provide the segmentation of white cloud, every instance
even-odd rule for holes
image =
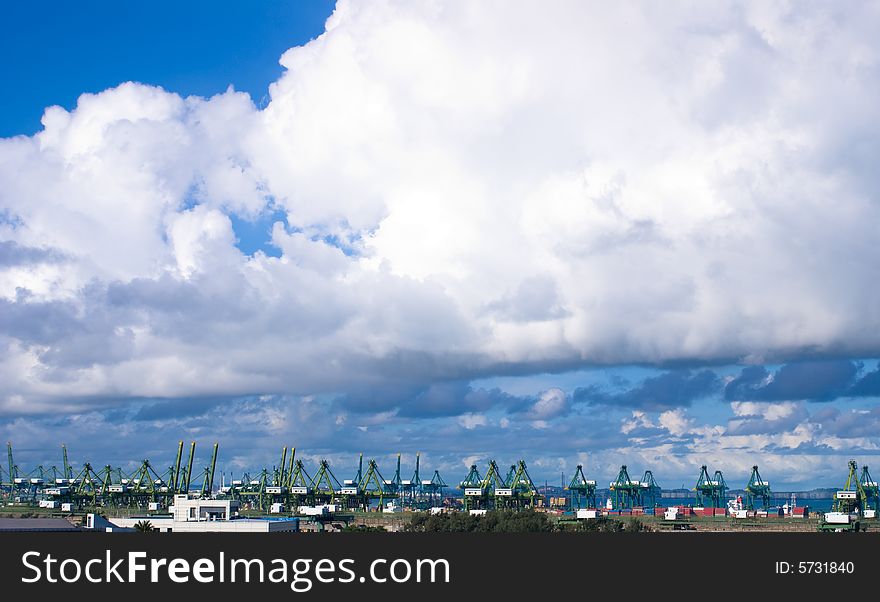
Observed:
[[[692,425],[693,421],[688,417],[686,412],[682,409],[676,409],[663,412],[659,415],[658,420],[659,425],[667,430],[671,435],[680,436],[688,433]]]
[[[486,426],[488,422],[486,416],[482,414],[466,413],[459,416],[457,419],[458,424],[469,431],[481,426]]]
[[[570,409],[570,400],[564,391],[558,388],[551,388],[541,393],[526,413],[526,417],[531,420],[541,422],[561,416],[567,413]]]
[[[496,4],[342,1],[323,36],[282,56],[287,71],[271,88],[271,103],[259,112],[247,96],[230,90],[208,100],[132,83],[80,98],[75,110],[47,109],[39,135],[0,140],[0,240],[60,253],[65,265],[0,266],[0,299],[35,309],[64,308],[64,318],[0,334],[1,409],[18,413],[23,397],[37,406],[52,399],[229,393],[318,393],[374,384],[405,372],[416,381],[495,372],[500,365],[527,364],[645,362],[693,358],[790,357],[804,349],[833,353],[878,353],[880,324],[875,304],[879,182],[874,165],[879,145],[877,8],[723,3],[697,9],[687,5]],[[230,215],[250,219],[271,209],[286,214],[271,235],[283,256],[244,255],[235,248]],[[323,238],[347,241],[348,256]]]
[[[795,413],[799,409],[803,407],[802,402],[780,402],[776,403],[764,402],[731,402],[731,408],[735,416],[759,416],[766,420],[776,420],[788,417]]]

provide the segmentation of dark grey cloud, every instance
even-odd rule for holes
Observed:
[[[864,375],[845,392],[846,396],[855,397],[880,397],[880,366],[877,369]]]
[[[178,398],[158,401],[141,406],[129,419],[136,421],[148,421],[178,419],[200,416],[219,405],[233,401],[230,397],[214,397],[188,398]]]
[[[341,408],[358,412],[373,412],[397,410],[399,416],[411,418],[426,418],[444,416],[455,416],[470,412],[482,412],[497,406],[518,407],[525,403],[524,399],[504,393],[499,389],[474,388],[466,381],[437,382],[426,386],[410,382],[383,381],[372,387],[359,389],[336,398],[336,404]]]
[[[835,407],[825,408],[822,412],[813,414],[810,418],[810,422],[820,425],[823,434],[847,439],[852,438],[867,438],[876,439],[880,434],[880,406],[867,409],[842,409]]]
[[[707,369],[696,372],[686,370],[670,371],[654,377],[647,378],[639,384],[622,392],[609,392],[596,385],[576,389],[573,396],[575,403],[583,403],[593,405],[619,406],[649,410],[664,410],[689,406],[695,401],[706,397],[720,389],[720,381],[716,373]]]
[[[785,364],[772,374],[761,366],[752,366],[744,368],[738,377],[727,384],[724,393],[725,399],[729,401],[783,401],[792,400],[829,401],[846,394],[856,378],[861,367],[860,363],[850,360],[831,360],[827,361],[807,361]]]
[[[26,347],[37,346],[46,377],[59,376],[67,369],[74,370],[97,363],[113,363],[129,358],[133,350],[133,336],[128,326],[132,323],[113,308],[100,303],[87,302],[83,304],[60,300],[43,301],[34,299],[30,292],[20,289],[14,301],[0,298],[0,334],[14,338]],[[96,290],[84,290],[83,295],[92,301],[96,294]]]

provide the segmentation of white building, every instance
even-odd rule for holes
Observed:
[[[156,530],[165,532],[299,532],[299,518],[270,519],[272,520],[243,518],[238,516],[239,502],[233,500],[189,499],[185,494],[174,496],[174,505],[169,507],[169,514],[140,517],[125,517],[105,519],[90,513],[87,518],[87,529],[108,531],[133,529],[138,522],[149,521]]]

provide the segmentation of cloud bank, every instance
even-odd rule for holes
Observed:
[[[811,411],[802,402],[877,397],[880,381],[853,360],[880,356],[878,204],[880,137],[880,7],[876,4],[717,3],[697,10],[685,3],[648,4],[448,2],[340,1],[322,36],[281,56],[286,73],[270,87],[270,102],[263,108],[232,88],[211,98],[189,97],[135,82],[80,97],[74,109],[46,108],[39,134],[0,139],[0,413],[13,431],[30,415],[35,434],[57,413],[105,418],[122,407],[129,423],[175,421],[190,433],[236,407],[251,408],[266,433],[302,408],[324,408],[295,418],[359,442],[395,420],[441,421],[440,434],[480,436],[484,449],[503,448],[510,432],[527,428],[533,449],[600,449],[657,443],[660,458],[674,451],[802,446],[824,453],[831,439],[877,421],[875,409]],[[552,387],[524,397],[470,384],[476,379],[621,365],[683,366],[622,389]],[[717,393],[731,406],[730,424],[693,422],[686,409]],[[631,412],[624,427],[610,418],[584,418],[592,407]],[[705,366],[755,364],[726,382]],[[243,240],[247,229],[261,231],[262,241]],[[406,441],[422,441],[415,421]],[[769,422],[792,434],[770,436]]]
[[[280,57],[286,73],[271,86],[271,103],[259,111],[248,96],[231,90],[206,100],[135,83],[80,97],[75,109],[47,108],[39,134],[0,140],[0,295],[3,311],[0,412],[43,412],[62,399],[97,405],[103,398],[352,391],[400,378],[418,389],[438,380],[458,380],[507,371],[592,364],[785,359],[816,355],[876,355],[880,350],[877,231],[878,72],[877,7],[722,3],[698,12],[686,5],[609,7],[576,2],[506,7],[496,3],[340,2],[321,37]],[[265,236],[281,257],[239,251],[232,219],[255,220],[270,213],[282,216]],[[550,11],[554,27],[535,27]]]

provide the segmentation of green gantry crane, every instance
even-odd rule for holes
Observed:
[[[842,513],[863,515],[867,495],[858,477],[858,467],[855,460],[850,460],[848,464],[849,470],[845,485],[843,490],[839,490],[835,493],[834,504],[834,511]]]
[[[873,510],[873,518],[877,518],[880,513],[880,489],[878,489],[878,484],[871,476],[867,465],[862,467],[862,471],[859,479],[859,483],[864,492],[866,497],[865,502],[865,510]]]
[[[528,472],[524,460],[521,460],[511,468],[515,469],[513,475],[507,479],[507,489],[510,490],[511,495],[508,502],[504,505],[515,508],[528,507],[533,508],[537,499],[542,497],[537,490]],[[499,500],[498,489],[496,489],[496,505]]]
[[[655,480],[651,470],[646,470],[640,483],[641,491],[639,498],[639,505],[653,508],[657,506],[657,500],[661,497],[662,489]]]
[[[630,509],[636,506],[640,506],[642,498],[642,488],[640,483],[631,479],[628,473],[626,465],[622,465],[616,480],[610,483],[609,488],[612,494],[612,504],[614,509]]]
[[[361,507],[364,511],[368,510],[372,501],[377,499],[380,506],[384,508],[385,499],[393,499],[398,497],[398,494],[387,489],[386,482],[379,471],[378,466],[375,460],[371,459],[368,463],[367,471],[363,475],[357,485],[360,499]]]
[[[757,464],[752,469],[751,477],[745,489],[747,499],[746,504],[746,509],[751,510],[756,510],[755,502],[760,500],[761,508],[769,508],[771,501],[771,490],[769,484],[763,480],[759,473]]]
[[[257,478],[252,478],[249,473],[245,473],[243,477],[243,482],[237,493],[239,499],[247,503],[251,508],[263,510],[268,510],[270,502],[270,498],[267,490],[270,482],[269,471],[263,468]]]
[[[329,463],[326,459],[322,459],[319,464],[319,468],[311,483],[312,497],[315,503],[332,503],[342,487],[332,472]]]
[[[79,473],[71,480],[71,498],[78,508],[91,507],[97,507],[101,504],[105,504],[105,496],[107,495],[110,483],[106,481],[94,470],[89,462],[86,462]]]
[[[592,508],[596,508],[596,481],[587,479],[584,474],[582,465],[577,465],[575,473],[567,489],[571,492],[570,504],[572,509],[579,509],[583,507]]]
[[[726,493],[728,489],[721,471],[716,471],[713,478],[710,478],[707,470],[707,466],[703,465],[698,480],[694,489],[696,493],[696,502],[697,506],[720,508],[725,507],[726,501]]]
[[[363,453],[360,453],[358,459],[358,469],[356,474],[353,479],[349,479],[343,480],[341,489],[338,489],[333,499],[347,509],[355,509],[366,510],[369,505],[369,495],[361,489],[361,485],[364,479],[363,457]]]
[[[475,464],[471,466],[468,474],[460,484],[459,489],[463,490],[463,502],[465,511],[472,510],[475,503],[479,508],[481,501],[485,498],[484,481],[478,470],[477,465]]]
[[[848,463],[848,475],[843,489],[835,492],[832,512],[824,514],[817,527],[819,531],[843,531],[858,532],[861,527],[861,521],[864,517],[868,496],[860,481],[857,462],[851,459]]]
[[[443,491],[448,486],[441,476],[438,470],[435,470],[431,480],[426,484],[422,486],[425,493],[427,505],[434,506],[442,505],[444,496]]]
[[[139,467],[128,479],[127,487],[122,498],[124,504],[133,507],[145,507],[149,502],[167,504],[169,492],[168,487],[164,480],[156,473],[148,459],[144,459]]]
[[[490,460],[488,468],[483,482],[482,489],[484,493],[483,507],[487,509],[496,507],[499,497],[503,498],[512,496],[512,491],[504,479],[498,466],[495,460]],[[506,501],[502,501],[501,506],[506,505]]]

